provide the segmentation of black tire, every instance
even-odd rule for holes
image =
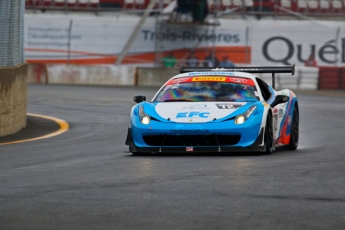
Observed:
[[[272,117],[270,113],[267,118],[265,129],[265,140],[264,138],[265,144],[265,153],[268,154],[272,154],[274,150],[273,141],[273,134]]]
[[[287,147],[289,151],[290,150],[296,150],[298,146],[299,138],[299,113],[296,105],[294,108],[294,110],[292,120],[291,132],[290,137],[290,141]]]

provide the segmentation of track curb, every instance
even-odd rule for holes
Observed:
[[[61,134],[69,130],[69,124],[65,121],[61,119],[49,116],[42,115],[38,114],[27,113],[27,116],[29,116],[41,118],[50,120],[56,122],[60,127],[57,131],[41,136],[37,137],[19,140],[1,143],[0,142],[0,146],[3,145],[7,145],[20,143],[38,140],[44,139],[56,136]]]

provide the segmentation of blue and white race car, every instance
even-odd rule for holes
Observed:
[[[291,150],[295,150],[298,146],[299,128],[299,110],[297,96],[290,90],[286,89],[278,91],[274,90],[274,79],[275,73],[289,73],[294,74],[294,66],[284,66],[282,67],[235,67],[230,69],[194,68],[182,68],[181,73],[168,80],[159,90],[151,101],[146,101],[146,96],[134,96],[134,101],[138,103],[132,109],[126,144],[133,155],[144,155],[165,152],[173,153],[194,152],[259,152],[270,154],[274,151],[275,147],[284,146]],[[272,73],[272,86],[270,86],[254,73]]]

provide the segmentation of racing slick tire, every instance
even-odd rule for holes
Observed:
[[[299,113],[297,107],[298,106],[294,106],[294,110],[292,120],[291,132],[290,139],[289,143],[287,147],[288,150],[296,150],[298,146],[299,134]]]
[[[264,138],[265,144],[265,153],[268,154],[272,154],[274,150],[273,141],[273,134],[272,117],[270,113],[267,118],[265,129],[265,134]]]

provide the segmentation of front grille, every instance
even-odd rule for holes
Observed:
[[[143,139],[146,144],[150,146],[218,146],[219,142],[219,146],[230,145],[236,145],[239,141],[241,137],[240,135],[222,135],[218,134],[216,135],[147,135],[143,136]]]

